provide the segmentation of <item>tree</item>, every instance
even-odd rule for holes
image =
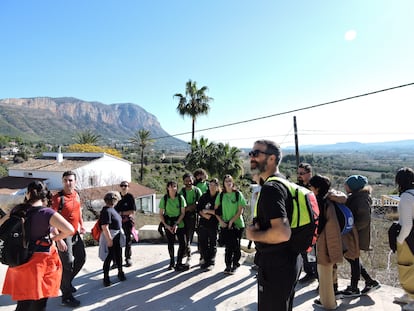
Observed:
[[[208,140],[202,137],[199,141],[193,139],[192,150],[185,158],[185,165],[187,170],[193,171],[197,168],[204,168],[210,175],[221,178],[226,174],[229,174],[236,178],[243,174],[243,163],[240,155],[240,151],[237,147],[232,147],[228,144],[222,144],[208,143]]]
[[[97,145],[101,137],[100,135],[94,134],[92,130],[89,129],[82,132],[77,133],[76,138],[77,139],[75,139],[78,144],[84,144]]]
[[[192,130],[191,143],[194,139],[195,129],[195,123],[198,116],[204,114],[208,114],[210,108],[209,103],[214,99],[206,95],[208,88],[204,86],[197,90],[197,85],[195,81],[189,80],[186,84],[185,95],[178,93],[174,95],[174,98],[178,99],[179,101],[177,108],[178,113],[183,117],[187,115],[192,118]]]
[[[134,136],[130,138],[130,142],[133,144],[138,146],[140,150],[141,154],[141,158],[140,179],[141,184],[143,180],[143,173],[144,155],[144,151],[147,146],[153,143],[153,139],[149,138],[151,137],[150,131],[142,129],[141,129],[136,132],[135,132]]]

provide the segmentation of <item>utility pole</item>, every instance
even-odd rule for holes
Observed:
[[[293,117],[294,124],[294,128],[295,142],[295,146],[296,162],[296,169],[299,165],[299,155],[298,138],[297,129],[296,116]]]

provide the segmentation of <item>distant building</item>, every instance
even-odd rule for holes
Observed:
[[[30,159],[27,161],[14,165],[9,168],[9,176],[0,179],[0,206],[15,201],[21,202],[25,193],[25,189],[30,182],[34,180],[43,180],[51,191],[59,191],[62,187],[62,176],[63,172],[70,170],[75,172],[77,176],[77,186],[83,200],[98,200],[103,198],[104,194],[100,192],[111,190],[119,190],[118,184],[124,180],[131,181],[131,162],[105,153],[75,153],[47,152],[40,157]],[[153,212],[155,204],[155,190],[131,182],[130,191],[136,199],[137,208],[149,212]]]

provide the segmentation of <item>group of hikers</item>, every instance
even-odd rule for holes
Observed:
[[[289,221],[293,203],[291,192],[277,178],[286,179],[279,170],[282,154],[280,146],[271,140],[257,140],[249,154],[251,171],[260,189],[254,199],[254,212],[251,219],[245,219],[242,214],[248,204],[243,194],[237,187],[232,176],[227,174],[222,177],[222,182],[217,178],[208,179],[207,172],[201,168],[182,176],[183,187],[179,189],[177,181],[173,180],[167,181],[165,194],[159,202],[160,233],[166,236],[169,259],[168,269],[181,272],[189,269],[193,253],[191,249],[194,235],[197,230],[197,246],[200,268],[207,271],[214,268],[216,261],[217,245],[225,247],[223,274],[234,274],[240,266],[241,252],[241,240],[243,235],[254,244],[256,249],[254,263],[257,270],[257,310],[292,310],[296,284],[318,280],[319,298],[314,301],[315,305],[330,310],[338,308],[338,299],[366,295],[380,287],[380,283],[369,275],[360,260],[360,251],[370,251],[372,187],[368,183],[367,177],[360,175],[349,175],[344,182],[345,193],[332,188],[329,177],[313,173],[310,163],[301,163],[297,169],[297,184],[308,189],[315,195],[319,208],[318,239],[311,252],[298,252],[291,244],[292,229]],[[76,174],[71,170],[62,175],[63,190],[52,195],[45,185],[39,180],[28,185],[24,205],[32,207],[36,226],[30,226],[30,241],[33,245],[33,255],[27,263],[7,269],[2,293],[9,295],[17,302],[17,310],[45,310],[48,298],[58,296],[61,291],[63,305],[74,308],[82,303],[72,295],[78,290],[71,283],[85,263],[86,257],[82,236],[85,232],[79,195],[76,191]],[[100,213],[99,222],[101,233],[99,241],[99,256],[103,262],[103,285],[108,286],[112,284],[109,274],[111,269],[116,269],[119,281],[126,281],[123,266],[132,266],[131,245],[134,239],[136,206],[133,195],[128,192],[129,181],[121,181],[119,191],[109,191],[103,198],[105,203]],[[414,211],[414,172],[411,168],[403,167],[396,174],[395,180],[400,195],[399,212],[400,229],[396,238],[397,259],[400,282],[405,294],[394,301],[403,304],[403,310],[414,310],[414,231],[413,227]],[[335,207],[337,203],[344,204],[351,210],[354,222],[350,231],[343,234]],[[351,276],[349,286],[342,290],[338,289],[337,266],[344,259],[350,263]],[[358,285],[361,275],[366,283],[361,290]],[[177,240],[179,246],[176,254],[174,246]],[[306,274],[299,280],[302,269]],[[122,258],[123,247],[125,264]],[[36,243],[41,240],[47,243]]]

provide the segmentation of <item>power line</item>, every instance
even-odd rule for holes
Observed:
[[[311,109],[323,106],[334,104],[340,102],[346,101],[362,97],[364,97],[376,94],[389,91],[396,89],[414,85],[414,82],[409,83],[388,88],[379,90],[357,95],[344,98],[319,104],[291,110],[279,113],[269,115],[255,118],[236,122],[220,125],[198,130],[195,130],[196,133],[201,132],[232,126],[242,124],[274,117],[292,113]],[[191,132],[187,132],[171,135],[153,138],[154,139],[161,139],[171,137],[173,137],[190,134],[193,132],[189,131]]]

